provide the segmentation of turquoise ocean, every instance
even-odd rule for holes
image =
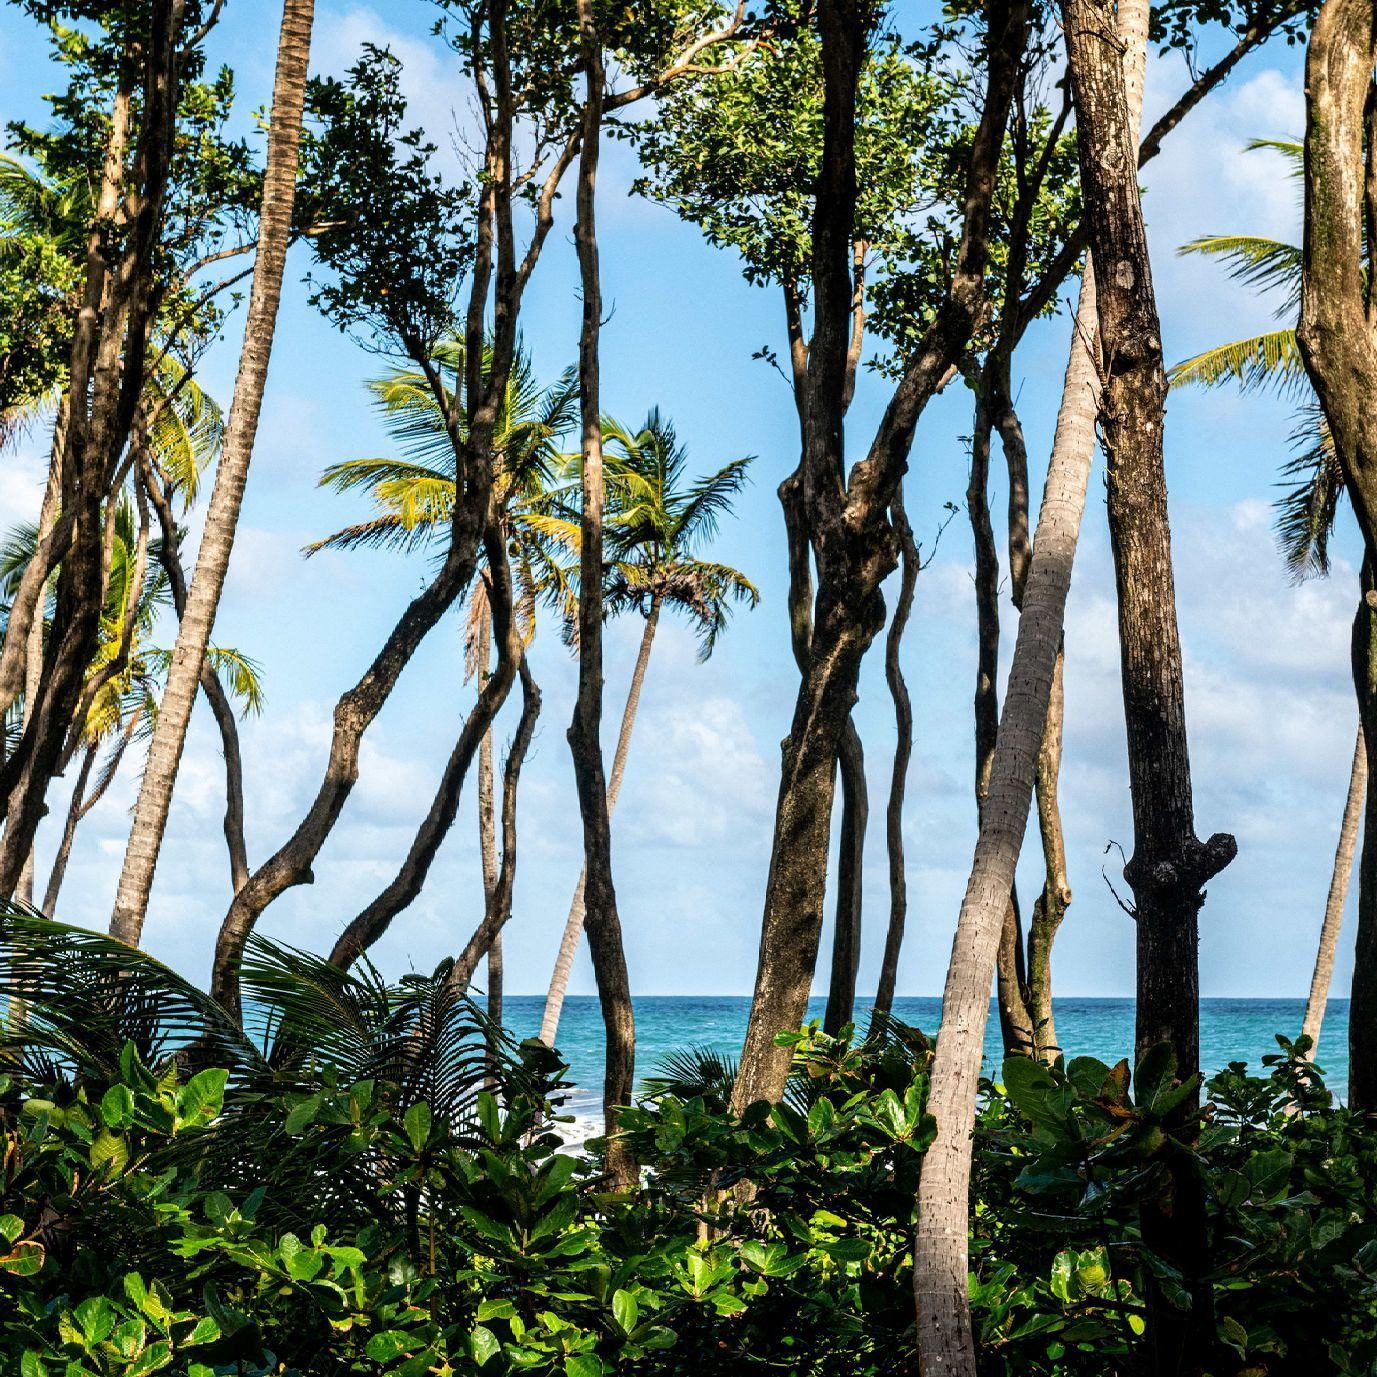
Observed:
[[[638,1077],[654,1073],[661,1060],[677,1050],[702,1047],[735,1057],[740,1050],[751,1001],[743,996],[646,996],[635,999]],[[1201,1005],[1201,1066],[1209,1075],[1239,1060],[1261,1071],[1261,1057],[1278,1051],[1275,1034],[1293,1037],[1299,1033],[1305,1003],[1301,999],[1206,998]],[[1092,1055],[1110,1064],[1133,1054],[1134,1004],[1125,998],[1057,999],[1054,1009],[1058,1039],[1067,1056]],[[567,998],[556,1042],[576,1089],[567,1107],[581,1118],[591,1119],[600,1112],[604,1059],[603,1027],[596,996]],[[1315,1059],[1332,1091],[1342,1098],[1346,1092],[1348,1000],[1330,1000]],[[544,996],[507,996],[504,1018],[513,1035],[522,1038],[537,1034],[544,1005]],[[930,1033],[939,1026],[941,1002],[937,997],[896,998],[894,1015]],[[995,1071],[1001,1058],[998,1019],[992,1004],[986,1039],[987,1070]],[[857,1000],[857,1022],[862,1028],[869,1019],[870,1000]],[[825,1000],[810,1001],[809,1018],[822,1019]]]

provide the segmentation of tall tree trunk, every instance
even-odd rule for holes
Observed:
[[[60,558],[53,617],[35,707],[18,746],[0,767],[0,792],[7,816],[0,846],[0,897],[12,894],[46,807],[46,788],[61,768],[72,723],[99,638],[105,564],[103,507],[123,480],[121,463],[140,392],[157,296],[154,281],[167,184],[173,156],[183,54],[179,49],[185,0],[153,0],[146,42],[123,53],[94,216],[88,235],[84,292],[70,349],[67,393],[54,461],[61,478],[60,514],[41,564]],[[138,138],[128,168],[125,164],[137,76],[142,76]],[[121,211],[123,234],[114,235],[115,211]],[[0,655],[0,680],[4,675],[8,644]],[[0,682],[0,698],[13,690]]]
[[[485,913],[491,905],[498,878],[498,868],[494,792],[493,731],[490,725],[480,741],[478,756],[477,789],[480,860],[484,897]],[[480,616],[475,648],[476,676],[480,691],[489,674],[491,649],[491,619],[486,607]],[[497,1012],[494,1014],[492,980],[495,956],[500,983],[501,951],[499,932],[488,954],[487,1011],[492,1018],[501,1020],[501,989],[497,994]]]
[[[586,867],[581,870],[567,919],[546,999],[539,1036],[541,1041],[552,1048],[555,1044],[563,1005],[585,919],[585,889],[587,872]],[[661,610],[659,597],[653,599],[645,622],[622,716],[607,793],[607,809],[610,822],[624,778],[633,728]]]
[[[937,1120],[937,1136],[925,1157],[918,1192],[914,1275],[920,1371],[927,1377],[976,1377],[976,1363],[968,1300],[968,1245],[971,1144],[992,976],[1030,806],[1094,448],[1098,380],[1090,348],[1096,329],[1095,280],[1087,267],[1072,335],[1071,349],[1000,726],[971,874],[959,916],[943,995],[942,1018],[930,1080],[928,1108]]]
[[[221,683],[208,661],[201,666],[200,685],[215,718],[221,739],[226,775],[226,807],[223,825],[230,865],[232,894],[237,894],[248,877],[247,855],[244,832],[242,755],[235,712]],[[186,606],[187,586],[180,550],[180,535],[172,504],[170,486],[162,485],[147,450],[141,450],[139,457],[139,478],[158,518],[161,537],[159,555],[177,616],[182,617]]]
[[[596,192],[604,93],[603,56],[591,0],[578,0],[577,11],[586,88],[577,190],[576,242],[582,290],[582,319],[579,348],[579,376],[582,435],[582,498],[580,552],[578,693],[569,733],[584,836],[586,923],[606,1034],[604,1101],[608,1170],[615,1187],[629,1190],[637,1180],[636,1166],[616,1133],[618,1107],[630,1104],[634,1087],[635,1023],[612,870],[610,819],[600,733],[603,702],[602,626],[603,618],[603,521],[604,485],[599,385],[602,304],[596,224]]]
[[[40,612],[33,617],[26,640],[22,729],[27,729],[37,702],[44,650],[44,619]],[[32,907],[34,896],[35,872],[35,850],[31,844],[15,889],[15,899],[22,904]],[[40,516],[38,545],[41,545],[47,533],[44,529],[45,520],[50,530],[56,518],[56,511],[50,512],[46,500]]]
[[[824,1014],[823,1030],[834,1036],[845,1026],[852,1023],[861,950],[864,844],[869,809],[863,745],[853,719],[849,718],[842,734],[838,761],[843,801],[839,833],[836,911],[828,998]]]
[[[885,670],[896,716],[896,743],[886,815],[886,831],[890,895],[890,914],[874,1008],[883,1014],[892,1011],[907,913],[903,812],[908,769],[913,746],[913,711],[900,660],[902,640],[911,611],[919,568],[919,554],[905,510],[901,485],[891,503],[891,519],[899,542],[901,555],[900,588],[885,644]]]
[[[523,654],[518,672],[522,688],[522,713],[504,766],[501,810],[502,856],[492,893],[486,900],[484,918],[456,960],[450,979],[455,988],[466,991],[479,962],[486,956],[491,964],[492,948],[500,941],[503,928],[511,916],[517,857],[517,793],[520,773],[534,733],[541,706],[541,694]],[[494,1013],[490,1003],[489,1014],[500,1020],[500,1010]]]
[[[1377,419],[1370,402],[1377,389],[1377,285],[1373,281],[1372,214],[1377,191],[1377,143],[1371,135],[1372,75],[1377,56],[1377,17],[1372,0],[1325,0],[1311,31],[1306,66],[1305,215],[1301,307],[1297,338],[1310,378],[1319,396],[1364,540],[1364,598],[1354,623],[1353,676],[1368,757],[1367,801],[1360,864],[1355,960],[1349,1017],[1349,1103],[1358,1110],[1377,1111],[1377,767],[1377,684],[1374,680],[1373,563],[1377,555]]]
[[[976,399],[967,508],[972,527],[977,615],[977,670],[974,700],[975,742],[975,795],[978,819],[984,811],[999,722],[998,683],[1000,634],[999,611],[999,561],[989,507],[988,486],[993,422],[990,375],[995,364],[971,372],[970,380]],[[1034,1035],[1024,976],[1022,928],[1015,884],[1011,889],[997,952],[996,995],[1004,1050],[1009,1055],[1033,1055]]]
[[[1096,0],[1064,0],[1069,69],[1077,112],[1080,168],[1098,295],[1109,525],[1114,567],[1135,844],[1123,873],[1134,894],[1137,942],[1136,1054],[1164,1042],[1172,1046],[1183,1082],[1199,1070],[1198,916],[1206,883],[1234,858],[1234,837],[1220,833],[1201,843],[1195,829],[1163,454],[1164,404],[1167,390],[1160,331],[1136,169],[1137,111],[1131,113],[1120,44],[1106,27],[1108,9]],[[1182,1272],[1193,1302],[1187,1312],[1170,1303],[1156,1284],[1148,1286],[1149,1332],[1153,1371],[1158,1375],[1203,1372],[1214,1343],[1211,1289],[1206,1281],[1208,1238],[1203,1187],[1192,1163],[1173,1158],[1169,1196],[1143,1207],[1144,1243]],[[1173,1117],[1174,1128],[1191,1133],[1199,1103],[1198,1084]],[[1138,36],[1121,29],[1122,44],[1138,47]]]
[[[1313,1057],[1327,1005],[1336,952],[1367,792],[1368,762],[1363,728],[1360,723],[1351,766],[1350,778],[1312,978],[1301,1030],[1303,1036],[1311,1040],[1308,1055]]]
[[[806,1010],[819,944],[837,752],[855,699],[862,658],[886,619],[880,586],[897,562],[897,542],[888,518],[891,502],[903,477],[918,418],[965,352],[983,311],[990,208],[1007,114],[1026,41],[1027,12],[1022,0],[990,7],[986,90],[981,117],[971,143],[963,205],[963,228],[948,292],[906,366],[865,457],[846,472],[843,435],[854,288],[851,267],[856,199],[855,117],[858,82],[866,47],[870,12],[845,0],[819,5],[824,88],[823,147],[813,227],[814,334],[809,353],[802,498],[817,576],[810,645],[783,757],[753,1003],[732,1098],[734,1108],[781,1095],[789,1073],[790,1051],[775,1044],[778,1033],[798,1027]]]
[[[111,934],[135,946],[139,942],[191,714],[231,554],[260,415],[274,337],[293,210],[315,0],[284,0],[258,235],[258,247],[238,373],[202,537],[140,789],[111,921]]]

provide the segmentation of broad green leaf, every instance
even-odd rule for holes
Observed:
[[[564,1370],[567,1377],[603,1377],[604,1369],[603,1365],[599,1358],[592,1354],[584,1353],[567,1355],[564,1361]]]
[[[371,1359],[378,1362],[387,1362],[392,1361],[409,1353],[417,1346],[413,1337],[404,1331],[394,1330],[386,1330],[373,1335],[369,1340],[365,1349],[366,1355]]]
[[[222,1113],[224,1094],[229,1072],[223,1068],[208,1068],[196,1074],[177,1095],[177,1111],[179,1119],[184,1125],[207,1125]]]
[[[128,1146],[123,1136],[105,1129],[92,1141],[88,1154],[92,1167],[99,1171],[103,1170],[111,1176],[120,1176],[129,1165],[130,1155]]]
[[[124,1128],[132,1121],[134,1113],[134,1103],[132,1094],[127,1086],[118,1084],[109,1088],[102,1097],[100,1104],[101,1117],[107,1127],[114,1129]]]
[[[470,1349],[472,1357],[477,1366],[482,1367],[500,1351],[500,1344],[493,1332],[480,1323],[474,1327],[470,1337]]]
[[[612,1300],[612,1309],[615,1320],[624,1333],[629,1335],[636,1327],[639,1314],[639,1307],[634,1295],[622,1289],[618,1289],[614,1294]]]
[[[407,1109],[402,1122],[409,1141],[414,1151],[419,1153],[429,1139],[431,1129],[432,1117],[430,1106],[425,1101],[418,1101]]]

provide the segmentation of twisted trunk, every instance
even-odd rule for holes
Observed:
[[[1313,973],[1302,1025],[1302,1036],[1311,1040],[1307,1055],[1313,1057],[1325,1013],[1345,904],[1357,846],[1367,790],[1368,768],[1366,747],[1363,728],[1360,724],[1355,745],[1347,794]]]
[[[604,96],[604,61],[591,0],[577,0],[581,59],[586,83],[577,192],[576,240],[583,304],[578,363],[582,436],[582,496],[580,552],[578,692],[569,733],[584,839],[586,923],[606,1034],[604,1101],[608,1171],[615,1188],[630,1189],[637,1181],[637,1168],[617,1134],[617,1109],[630,1103],[634,1087],[635,1025],[612,869],[610,819],[600,734],[603,700],[602,622],[604,481],[599,387],[602,304],[596,224],[596,191]]]
[[[891,505],[891,520],[899,541],[901,562],[899,593],[886,639],[885,669],[896,717],[896,743],[886,815],[886,835],[889,873],[890,913],[874,1009],[886,1014],[892,1010],[907,912],[903,815],[908,768],[913,746],[913,710],[900,662],[902,639],[911,611],[919,568],[918,552],[904,506],[902,485],[897,491]]]
[[[585,916],[585,889],[587,872],[586,867],[581,870],[567,919],[545,1003],[539,1037],[548,1046],[554,1046],[574,960],[583,929]],[[609,823],[623,782],[633,728],[661,609],[660,597],[656,596],[652,601],[645,623],[621,721],[607,793],[607,808]]]
[[[191,714],[231,554],[259,420],[274,337],[293,210],[315,0],[284,0],[253,280],[237,377],[202,537],[140,789],[111,921],[111,934],[135,946],[139,943]]]

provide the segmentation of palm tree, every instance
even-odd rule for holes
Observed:
[[[423,370],[399,366],[370,384],[376,405],[399,448],[400,455],[347,461],[326,469],[320,484],[341,493],[365,490],[374,505],[375,516],[307,546],[307,552],[377,548],[411,551],[447,538],[457,494],[455,446],[447,430],[444,410],[463,418],[470,409],[462,404],[467,375],[464,341],[450,336],[433,347],[431,361],[445,398],[444,409]],[[493,448],[500,461],[495,497],[516,593],[515,610],[523,646],[534,636],[537,604],[551,601],[567,620],[572,601],[567,524],[554,514],[553,478],[563,459],[560,441],[576,417],[577,391],[570,371],[548,389],[539,385],[530,356],[518,346],[495,424]],[[491,667],[493,616],[491,571],[484,568],[472,588],[466,625],[466,675],[485,687]],[[497,810],[494,799],[491,726],[489,722],[479,748],[479,825],[486,901],[497,892]],[[366,909],[338,939],[331,959],[345,966],[377,939],[402,905],[394,897]],[[500,932],[506,915],[499,915],[489,949],[489,1003],[495,1014],[500,1007]],[[481,377],[491,375],[491,350],[485,350]]]
[[[109,555],[109,570],[97,652],[88,667],[79,716],[72,729],[67,758],[80,754],[81,760],[62,835],[42,902],[43,912],[54,913],[78,825],[106,794],[131,744],[147,740],[157,716],[162,688],[171,659],[170,652],[149,643],[158,616],[170,603],[168,581],[161,568],[160,540],[150,540],[147,507],[140,502],[141,516],[135,517],[135,504],[126,496],[114,503]],[[264,696],[256,663],[232,648],[209,647],[207,660],[229,697],[240,701],[244,714],[261,711]],[[30,523],[13,529],[0,549],[0,599],[13,594],[38,547],[38,527]],[[101,752],[108,748],[105,760],[96,771]],[[169,463],[178,461],[175,453],[168,452]]]
[[[1293,453],[1281,466],[1285,489],[1275,503],[1278,546],[1294,579],[1329,574],[1329,544],[1344,489],[1343,476],[1324,414],[1311,389],[1292,324],[1215,346],[1178,364],[1170,373],[1171,385],[1213,387],[1233,382],[1244,392],[1266,388],[1297,403],[1297,422],[1293,434]],[[1311,1040],[1310,1054],[1317,1042],[1328,996],[1338,938],[1357,849],[1368,772],[1363,732],[1360,724],[1302,1030]],[[1230,277],[1259,291],[1278,294],[1277,318],[1294,322],[1299,312],[1303,256],[1299,246],[1260,236],[1233,234],[1203,236],[1183,246],[1179,252],[1223,259]],[[1255,139],[1246,148],[1279,153],[1287,161],[1291,177],[1301,179],[1304,171],[1304,147],[1296,140]]]
[[[177,642],[140,789],[111,921],[111,933],[134,945],[138,944],[190,719],[227,570],[258,425],[277,316],[296,191],[299,150],[315,0],[284,0],[258,232],[257,255],[235,390],[195,571],[181,617]]]
[[[678,440],[672,423],[655,407],[635,434],[608,416],[602,422],[607,458],[606,612],[610,615],[634,609],[644,617],[644,626],[625,705],[607,789],[607,812],[613,811],[623,781],[631,735],[660,614],[665,607],[682,612],[698,632],[701,661],[709,657],[728,622],[733,604],[744,601],[755,607],[760,595],[752,583],[736,569],[698,557],[746,482],[751,457],[737,458],[710,475],[686,482],[687,450]],[[547,996],[539,1038],[553,1047],[571,970],[584,924],[586,871],[576,886]],[[577,539],[577,523],[567,518],[569,540]]]

